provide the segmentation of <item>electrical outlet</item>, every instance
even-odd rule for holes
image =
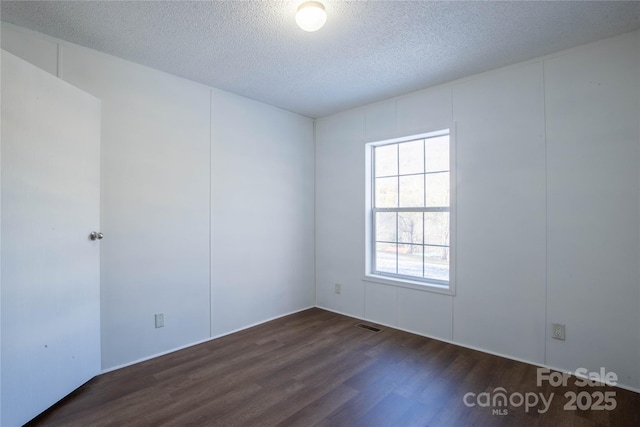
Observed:
[[[341,292],[341,284],[337,283],[336,283],[334,287],[335,292],[336,294],[340,294]]]
[[[158,313],[160,314],[155,314],[155,328],[159,328],[164,327],[164,314],[162,313]]]
[[[565,340],[565,325],[563,324],[555,323],[553,324],[552,325],[552,338],[560,340]]]

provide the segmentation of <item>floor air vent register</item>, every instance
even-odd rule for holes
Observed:
[[[381,329],[373,326],[368,325],[361,323],[359,323],[354,326],[367,330],[368,330],[372,332],[377,333],[381,331]]]

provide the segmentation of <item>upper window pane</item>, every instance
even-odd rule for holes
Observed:
[[[401,176],[399,177],[400,187],[400,192],[399,207],[424,207],[424,174],[417,175]]]
[[[441,173],[434,173],[425,175],[426,187],[426,207],[449,207],[450,191],[450,183],[449,172],[443,172]]]
[[[398,175],[398,146],[395,144],[385,146],[375,147],[375,176],[377,177]]]
[[[422,173],[424,172],[424,140],[419,140],[398,144],[399,156],[399,175]]]
[[[382,207],[398,207],[398,177],[391,177],[389,178],[376,178],[375,183],[375,207],[381,208]]]
[[[429,138],[425,140],[426,153],[425,154],[426,172],[447,171],[450,169],[449,149],[449,135],[439,137]]]

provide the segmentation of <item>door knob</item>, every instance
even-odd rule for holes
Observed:
[[[104,236],[103,233],[94,231],[90,233],[89,237],[91,241],[99,240],[103,239]]]

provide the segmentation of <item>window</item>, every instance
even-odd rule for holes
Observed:
[[[451,196],[450,139],[448,130],[403,140],[374,143],[369,145],[371,178],[370,223],[370,274],[414,282],[424,282],[447,287],[450,281],[451,252],[450,248],[451,226]]]

